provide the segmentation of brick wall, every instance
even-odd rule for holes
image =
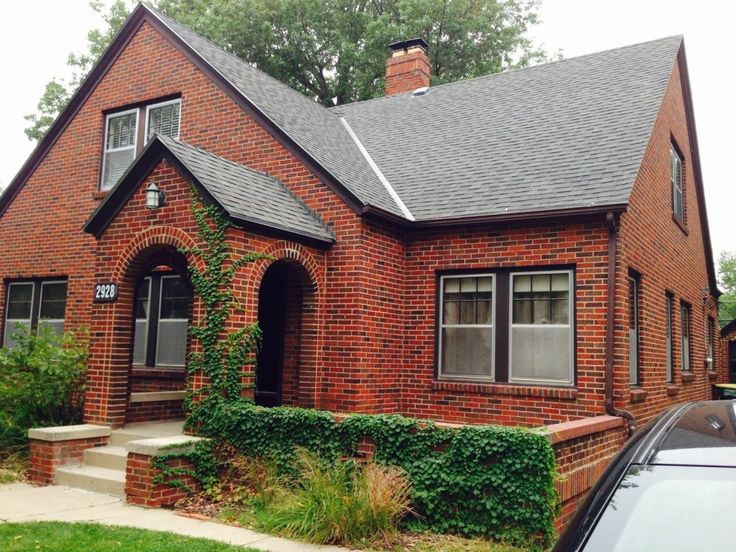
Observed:
[[[707,375],[705,367],[705,330],[708,317],[717,320],[716,305],[707,293],[708,279],[700,215],[697,202],[689,133],[686,117],[679,68],[675,66],[632,193],[628,211],[622,215],[620,223],[619,260],[617,267],[617,310],[615,361],[617,403],[628,406],[641,422],[674,403],[709,398],[711,383],[715,381],[716,374]],[[640,332],[639,355],[641,384],[635,388],[629,386],[629,356],[628,333],[629,315],[626,277],[630,269],[640,273]],[[683,154],[685,219],[684,227],[673,219],[670,174],[670,141],[675,143]],[[675,302],[673,352],[675,366],[673,383],[667,384],[665,342],[665,292],[673,293]],[[681,300],[691,304],[690,354],[692,374],[681,372]]]
[[[170,506],[186,496],[190,490],[198,490],[198,482],[189,475],[166,476],[162,482],[154,483],[154,479],[160,474],[160,470],[152,468],[152,464],[154,457],[138,453],[130,452],[127,459],[125,489],[126,501],[130,504],[152,507]],[[180,458],[167,461],[168,467],[178,470],[191,470],[193,467],[190,461]],[[174,479],[180,483],[174,486],[167,484]]]
[[[30,439],[28,477],[30,482],[47,485],[53,483],[55,470],[59,466],[80,464],[83,459],[85,450],[90,448],[107,445],[108,437],[85,438],[60,441],[51,441]]]

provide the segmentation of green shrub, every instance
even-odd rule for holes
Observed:
[[[365,540],[375,540],[378,535],[387,540],[397,531],[397,524],[410,510],[410,485],[402,470],[391,466],[381,466],[374,463],[362,464],[355,461],[338,460],[334,462],[327,462],[312,454],[303,452],[299,455],[298,464],[300,475],[295,486],[284,486],[278,482],[273,485],[279,489],[267,503],[258,508],[255,513],[256,527],[262,530],[315,543],[353,543]]]
[[[0,448],[22,445],[27,442],[27,430],[32,427],[74,424],[81,422],[82,412],[84,376],[88,354],[88,341],[86,332],[68,333],[60,337],[48,326],[40,325],[37,331],[31,332],[19,330],[14,336],[15,345],[11,348],[0,348]]]
[[[557,496],[554,483],[556,477],[554,452],[544,435],[529,429],[495,426],[440,427],[433,423],[394,415],[349,415],[339,424],[329,412],[287,407],[261,408],[246,400],[227,401],[214,399],[201,406],[200,431],[220,443],[227,443],[248,458],[274,459],[281,473],[293,476],[300,473],[299,448],[306,449],[329,464],[339,465],[339,457],[356,457],[359,442],[366,438],[375,444],[374,460],[379,464],[399,467],[406,473],[411,484],[411,501],[418,518],[411,523],[436,532],[488,537],[499,541],[537,547],[547,546],[555,534],[553,523],[557,513]]]

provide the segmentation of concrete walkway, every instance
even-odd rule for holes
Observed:
[[[132,527],[162,531],[193,537],[206,538],[231,544],[247,546],[259,550],[275,552],[346,552],[344,548],[332,546],[322,546],[300,543],[210,521],[203,521],[180,516],[169,510],[143,508],[126,504],[118,497],[61,486],[38,487],[23,483],[0,485],[0,522],[62,521],[67,522],[92,522],[101,524]]]

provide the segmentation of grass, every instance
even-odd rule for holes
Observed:
[[[0,524],[0,549],[4,552],[38,551],[75,552],[82,550],[86,552],[107,552],[111,551],[132,552],[227,552],[256,551],[205,539],[185,537],[168,533],[123,527],[113,527],[84,523],[35,522],[33,523],[10,523]]]

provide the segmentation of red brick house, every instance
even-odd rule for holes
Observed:
[[[92,330],[85,422],[121,427],[125,422],[179,417],[186,378],[187,324],[200,309],[187,284],[188,257],[179,251],[197,244],[189,187],[223,208],[234,224],[226,238],[236,253],[258,251],[274,257],[243,267],[233,288],[242,306],[233,326],[259,321],[265,333],[257,371],[256,402],[355,412],[392,412],[450,422],[542,425],[608,415],[644,420],[670,403],[705,397],[722,367],[714,364],[716,289],[683,40],[673,37],[525,69],[429,88],[427,47],[420,39],[393,45],[386,72],[387,97],[327,109],[227,53],[166,16],[140,4],[0,199],[0,302],[4,307],[0,330],[6,345],[16,323]],[[147,208],[148,190],[159,207]]]

